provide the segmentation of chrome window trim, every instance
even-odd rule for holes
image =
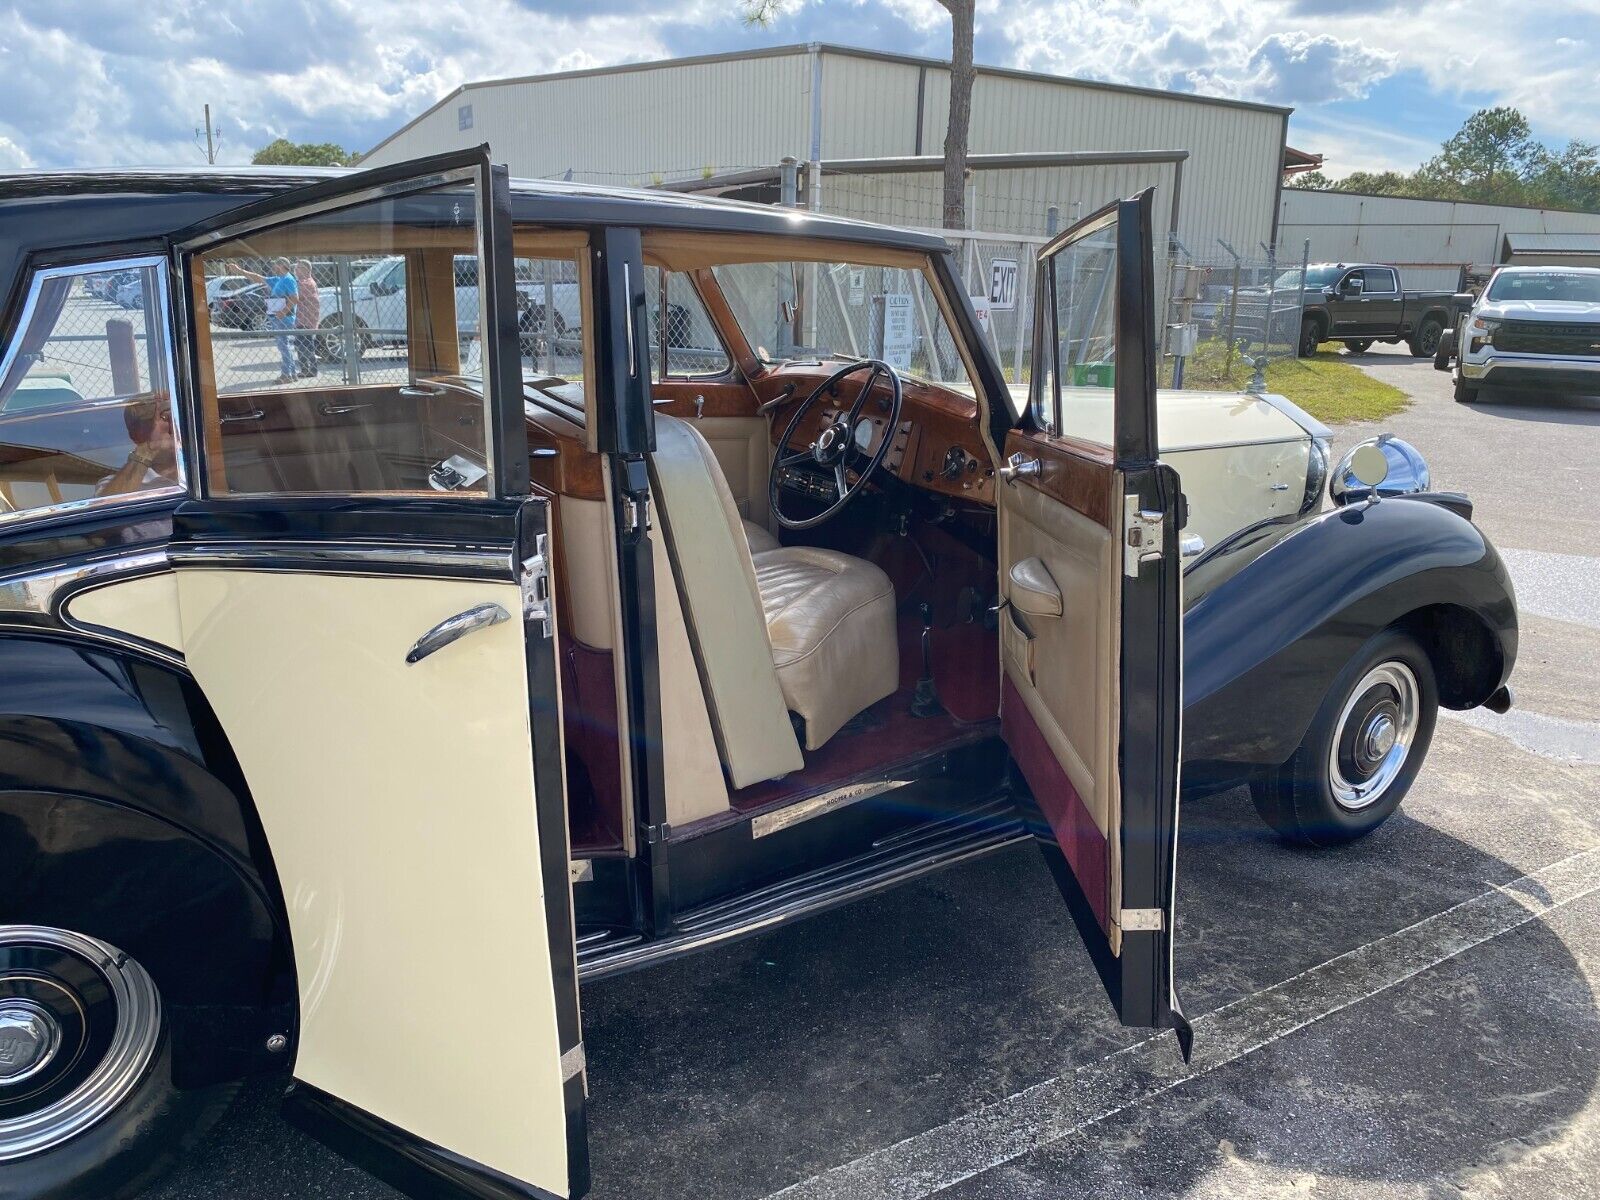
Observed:
[[[85,559],[60,566],[16,572],[0,578],[0,613],[17,613],[56,617],[67,600],[76,593],[126,578],[163,572],[169,568],[167,548],[160,548]]]
[[[322,573],[448,575],[516,580],[515,552],[508,548],[417,545],[413,543],[336,542],[301,539],[275,539],[180,543],[169,546],[165,554],[174,567],[221,570],[318,571]]]
[[[460,184],[472,186],[475,202],[475,246],[479,269],[480,343],[483,339],[484,288],[481,269],[488,250],[486,239],[491,183],[479,166],[473,165],[367,186],[202,233],[174,246],[170,268],[182,285],[185,298],[182,311],[183,365],[191,413],[197,430],[204,430],[205,419],[188,325],[193,303],[186,265],[195,254],[207,248],[246,237],[250,234],[368,203]],[[495,469],[496,453],[494,399],[488,370],[476,378],[482,389],[484,424],[485,487],[488,498],[499,498],[499,482]],[[226,492],[223,496],[300,496],[308,493],[267,491],[246,493]],[[201,464],[199,496],[212,499],[207,465]],[[376,491],[356,493],[365,498],[383,498],[394,492]],[[204,453],[205,439],[203,435],[197,439]],[[278,391],[288,395],[296,389],[286,388]],[[480,498],[474,493],[462,496],[466,499]]]
[[[140,255],[37,268],[30,272],[28,293],[21,312],[0,355],[0,381],[6,377],[20,352],[21,336],[33,319],[44,282],[54,278],[148,268],[158,291],[158,304],[146,307],[161,320],[160,353],[152,346],[150,361],[154,364],[160,356],[164,362],[174,441],[174,456],[179,478],[175,484],[112,495],[97,496],[36,507],[0,512],[0,531],[43,519],[139,504],[162,498],[179,497],[189,494],[189,476],[184,433],[184,407],[179,400],[179,379],[174,341],[174,320],[167,258],[161,255]],[[109,399],[90,403],[95,407],[122,405],[126,400]]]

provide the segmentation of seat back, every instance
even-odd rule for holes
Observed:
[[[650,461],[651,480],[666,544],[712,720],[718,752],[733,787],[739,788],[801,769],[804,764],[774,665],[752,558],[738,509],[711,448],[690,422],[656,414],[657,448]]]

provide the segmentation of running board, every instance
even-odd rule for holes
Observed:
[[[580,981],[604,978],[655,963],[666,958],[727,943],[893,887],[927,873],[988,854],[1030,838],[1009,797],[1004,796],[937,822],[916,826],[875,842],[869,852],[730,899],[713,902],[679,915],[677,930],[654,940],[641,941],[637,934],[589,935],[578,940],[578,970]]]

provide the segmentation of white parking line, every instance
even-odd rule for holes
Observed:
[[[1515,708],[1502,715],[1480,708],[1466,711],[1440,710],[1441,716],[1496,734],[1509,740],[1522,750],[1559,761],[1583,765],[1600,765],[1600,722],[1571,720]]]
[[[771,1200],[918,1200],[1076,1133],[1246,1056],[1569,903],[1600,890],[1600,848],[1590,848],[1502,886],[1492,887],[1467,901],[1195,1019],[1195,1060],[1185,1068],[1170,1034],[1152,1037],[930,1130],[775,1192]]]

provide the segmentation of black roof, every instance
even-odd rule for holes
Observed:
[[[231,209],[280,195],[297,187],[343,177],[357,183],[364,172],[334,168],[200,167],[196,168],[47,171],[0,175],[0,304],[8,317],[20,300],[23,270],[28,261],[81,260],[103,247],[109,253],[151,252],[171,233],[224,216]],[[938,235],[766,205],[655,190],[541,180],[513,180],[513,212],[516,220],[556,225],[620,225],[829,238],[924,252],[944,251],[948,244]]]

